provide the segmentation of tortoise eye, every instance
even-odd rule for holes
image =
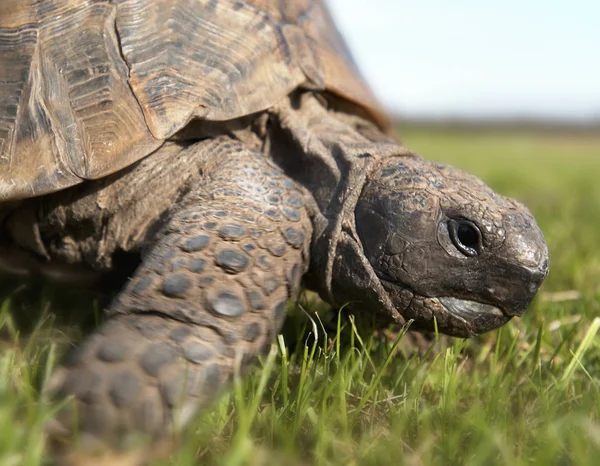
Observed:
[[[450,219],[448,222],[448,227],[449,235],[454,245],[460,252],[466,256],[471,257],[477,256],[480,252],[482,247],[482,236],[478,227],[471,221],[464,219]]]

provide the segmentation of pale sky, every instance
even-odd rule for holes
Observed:
[[[553,119],[600,120],[600,0],[328,0],[331,10],[363,73],[384,105],[394,112],[409,116],[444,117],[528,117]]]

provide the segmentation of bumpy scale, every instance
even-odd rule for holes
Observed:
[[[306,211],[302,189],[260,154],[246,149],[238,142],[224,137],[197,143],[191,150],[209,154],[217,161],[202,174],[206,180],[201,189],[189,193],[169,218],[156,243],[146,254],[137,272],[109,310],[110,319],[71,354],[65,366],[53,379],[61,395],[74,394],[79,402],[77,412],[83,434],[115,443],[121,431],[135,431],[156,434],[186,422],[200,404],[204,404],[230,379],[237,364],[244,367],[270,343],[284,320],[288,300],[296,296],[302,276],[307,270],[312,227]],[[62,414],[64,425],[70,425],[68,411]]]

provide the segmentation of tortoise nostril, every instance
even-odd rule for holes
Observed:
[[[534,282],[539,286],[547,276],[549,272],[549,259],[546,257],[542,263],[540,264],[538,268],[532,270],[532,274]]]
[[[540,286],[547,276],[549,271],[549,260],[545,259],[541,265],[538,268],[530,269],[531,278],[529,282],[529,286],[528,287],[531,293],[535,294]]]

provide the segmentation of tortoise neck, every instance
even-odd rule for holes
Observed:
[[[348,190],[360,192],[371,168],[383,157],[390,155],[396,155],[404,149],[389,136],[384,133],[373,123],[362,117],[325,108],[325,104],[321,98],[313,93],[305,93],[290,97],[272,111],[266,134],[266,144],[265,153],[291,177],[306,188],[315,200],[321,214],[328,218],[334,205],[340,201],[339,196]]]
[[[312,212],[313,232],[310,272],[308,278],[308,285],[319,292],[329,302],[340,304],[344,297],[336,298],[333,288],[334,270],[338,268],[339,249],[350,247],[359,257],[362,246],[355,227],[355,207],[371,174],[386,157],[400,155],[407,151],[367,120],[353,115],[327,110],[316,96],[304,93],[295,103],[292,98],[274,110],[267,133],[265,153],[293,179],[306,188],[307,195],[314,199]],[[371,280],[377,279],[367,261],[363,261],[361,268],[363,275]],[[355,260],[354,268],[360,266]]]

